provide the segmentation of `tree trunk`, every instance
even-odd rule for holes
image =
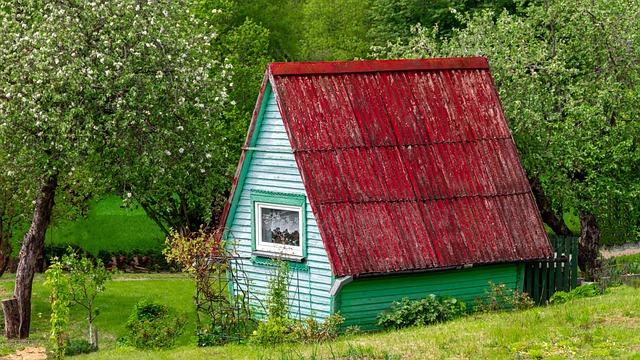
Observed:
[[[29,231],[25,234],[19,256],[19,260],[17,269],[14,296],[18,301],[19,315],[19,324],[14,324],[19,328],[18,336],[21,340],[29,336],[31,313],[31,302],[32,284],[38,260],[41,256],[47,228],[49,224],[54,204],[56,188],[57,188],[57,174],[45,177],[41,181],[41,185],[35,205],[33,218]]]
[[[553,210],[551,200],[545,193],[539,178],[535,177],[536,178],[529,178],[530,185],[543,221],[546,224],[553,230],[556,235],[561,236],[574,236],[573,232],[567,226],[561,216],[559,218]]]
[[[20,319],[19,318],[19,313],[18,302],[16,298],[11,298],[9,299],[2,300],[2,307],[4,315],[5,321],[5,336],[9,339],[18,337]]]
[[[585,279],[590,281],[595,279],[597,271],[599,270],[602,264],[601,263],[599,249],[599,241],[600,233],[595,216],[587,212],[583,211],[580,214],[581,234],[579,242],[578,257],[578,263],[580,268],[584,274]]]

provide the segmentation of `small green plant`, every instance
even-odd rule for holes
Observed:
[[[400,328],[418,325],[426,325],[441,322],[446,322],[464,314],[466,307],[465,303],[453,297],[443,297],[439,299],[433,294],[429,294],[425,299],[411,300],[404,298],[400,302],[394,301],[391,307],[386,310],[377,316],[377,324],[386,328]]]
[[[186,320],[184,316],[174,316],[169,308],[152,300],[147,299],[143,299],[135,305],[133,310],[125,326],[128,331],[128,336],[124,339],[124,343],[142,349],[164,349],[172,347],[177,339],[185,331]]]
[[[71,300],[85,309],[87,313],[87,319],[89,327],[89,344],[93,347],[97,347],[97,341],[93,325],[94,320],[99,314],[99,308],[95,307],[95,300],[99,293],[103,292],[105,288],[104,283],[112,279],[112,272],[107,270],[101,260],[97,259],[95,265],[90,258],[75,253],[71,247],[68,247],[68,254],[63,256],[62,262],[67,268],[69,272],[68,276],[69,280],[71,296]]]
[[[72,356],[82,354],[87,354],[98,350],[97,346],[90,344],[87,340],[83,339],[75,340],[71,340],[67,339],[65,346],[65,356]]]
[[[359,325],[350,325],[349,327],[348,325],[344,331],[344,333],[347,335],[351,335],[353,336],[362,334],[363,331]]]
[[[338,312],[329,316],[322,322],[317,321],[313,316],[311,316],[302,321],[296,321],[292,324],[288,340],[309,343],[319,343],[333,340],[339,333],[340,326],[344,323],[344,319]]]
[[[51,307],[51,333],[50,338],[54,341],[53,348],[53,354],[55,359],[63,359],[65,352],[65,335],[66,329],[69,323],[69,319],[71,295],[71,287],[68,279],[63,272],[63,266],[56,258],[47,271],[45,272],[46,278],[45,285],[51,286],[51,293],[50,297]]]
[[[549,300],[549,304],[561,304],[571,300],[582,298],[592,297],[597,296],[602,294],[602,292],[598,285],[594,283],[591,284],[583,285],[573,289],[569,292],[560,291],[553,294]]]
[[[511,303],[513,311],[520,311],[530,309],[534,307],[535,303],[531,296],[527,293],[516,290],[511,293]]]
[[[265,305],[267,313],[266,321],[259,323],[257,328],[253,333],[252,342],[260,344],[277,344],[285,341],[286,334],[289,332],[291,322],[288,316],[288,300],[289,266],[287,262],[276,260],[274,269],[268,282]]]
[[[488,312],[503,311],[509,309],[515,311],[519,311],[529,309],[533,307],[535,303],[528,294],[520,291],[507,288],[505,284],[501,283],[497,285],[491,281],[489,281],[490,289],[485,291],[485,297],[480,297],[475,299],[475,311],[482,312]]]

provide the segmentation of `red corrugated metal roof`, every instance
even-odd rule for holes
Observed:
[[[552,250],[500,105],[486,59],[481,58],[313,63],[276,63],[269,66],[266,75],[271,83],[333,271],[336,276],[372,274],[523,260],[548,257]]]

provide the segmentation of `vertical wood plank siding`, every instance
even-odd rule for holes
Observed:
[[[292,152],[282,152],[282,148],[291,148],[273,93],[271,92],[263,118],[257,122],[257,137],[255,143],[250,146],[255,149],[246,161],[250,162],[241,191],[240,199],[231,224],[230,238],[235,239],[236,249],[241,257],[248,259],[251,257],[251,209],[250,194],[252,190],[270,191],[294,194],[305,194],[305,189]],[[310,206],[307,199],[307,269],[303,270],[292,268],[289,290],[290,304],[290,316],[294,318],[303,318],[314,314],[318,320],[329,315],[331,302],[329,293],[332,277],[330,265]],[[248,280],[251,305],[256,308],[258,317],[265,314],[259,302],[264,300],[267,289],[267,283],[274,267],[244,260],[243,267],[248,279],[239,285],[246,289]]]
[[[502,264],[457,270],[429,272],[420,274],[388,276],[358,279],[346,285],[340,293],[338,300],[341,314],[345,319],[344,326],[358,325],[364,330],[376,329],[376,316],[391,306],[392,302],[407,298],[412,300],[422,298],[429,294],[435,294],[439,296],[449,295],[465,301],[468,307],[473,306],[474,299],[485,295],[484,290],[491,288],[488,284],[490,280],[496,284],[504,283],[510,289],[521,289],[523,268],[517,264]]]

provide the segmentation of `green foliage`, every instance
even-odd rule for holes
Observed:
[[[183,236],[173,231],[166,241],[167,247],[163,252],[168,262],[175,262],[181,268],[182,272],[187,273],[196,281],[196,295],[195,299],[197,315],[196,326],[199,346],[219,345],[227,341],[231,336],[246,337],[253,323],[248,306],[242,294],[229,296],[227,287],[219,283],[220,279],[233,277],[230,273],[234,269],[229,269],[230,255],[225,246],[226,241],[217,240],[215,231],[211,233],[210,229],[201,229],[197,232],[193,232],[187,236]]]
[[[370,0],[346,0],[338,1],[339,5],[332,1],[320,0],[309,0],[304,3],[303,8],[302,35],[300,60],[307,61],[350,60],[357,58],[367,58],[371,42],[368,32],[371,22],[369,15]]]
[[[298,59],[298,43],[300,39],[299,28],[301,6],[304,2],[293,0],[261,0],[245,1],[223,0],[200,0],[196,11],[202,18],[210,18],[212,14],[217,19],[216,23],[223,25],[220,32],[222,39],[226,32],[238,27],[248,20],[259,25],[268,31],[269,35],[268,40],[269,45],[267,49],[270,57],[277,61],[290,61]]]
[[[288,316],[288,294],[288,287],[290,280],[289,276],[290,272],[289,265],[286,261],[274,260],[274,268],[268,282],[265,302],[266,314],[266,321],[259,323],[257,328],[254,332],[251,341],[257,344],[277,344],[285,341],[286,335],[290,328],[291,322]]]
[[[250,339],[251,343],[263,345],[272,345],[282,343],[286,340],[286,335],[289,331],[290,323],[289,319],[283,318],[269,318],[267,321],[259,323],[257,329],[253,331],[253,335]]]
[[[63,264],[56,259],[45,273],[46,277],[45,285],[51,286],[51,293],[50,297],[51,307],[51,316],[50,320],[51,326],[51,333],[50,338],[54,340],[53,351],[55,359],[63,359],[65,352],[65,339],[67,328],[69,324],[70,304],[72,299],[70,282],[67,276],[63,272]]]
[[[204,281],[210,271],[220,271],[224,272],[227,268],[227,264],[222,263],[220,268],[212,267],[213,257],[225,255],[225,242],[217,240],[214,232],[209,231],[209,229],[202,228],[197,232],[193,232],[187,236],[180,235],[177,231],[172,230],[169,237],[165,241],[166,247],[162,252],[168,262],[174,262],[178,264],[183,272],[190,274],[198,281]]]
[[[20,233],[20,228],[24,225],[28,211],[31,207],[28,197],[28,192],[21,184],[16,174],[19,164],[15,163],[15,159],[0,145],[0,278],[9,264],[10,259]]]
[[[289,308],[288,287],[290,280],[290,272],[289,265],[286,261],[275,260],[274,267],[268,282],[268,288],[265,301],[265,306],[267,314],[265,321],[259,323],[250,340],[253,344],[270,345],[282,343],[287,341],[310,342],[320,343],[334,339],[338,335],[339,327],[345,320],[339,313],[333,314],[320,322],[311,316],[302,321],[293,321],[289,319],[288,314]]]
[[[77,340],[71,340],[67,339],[66,342],[64,351],[66,356],[72,356],[82,354],[87,354],[98,350],[97,346],[91,345],[88,341],[83,339]]]
[[[580,286],[568,292],[560,291],[553,294],[549,300],[549,304],[560,304],[576,299],[591,297],[597,296],[603,293],[596,283],[592,283],[594,284],[589,284]]]
[[[614,257],[604,260],[603,267],[596,273],[597,285],[603,293],[608,288],[614,286],[618,286],[625,284],[637,287],[638,279],[633,275],[640,274],[640,254],[633,255]]]
[[[535,304],[532,298],[526,293],[506,287],[505,283],[501,283],[497,285],[491,281],[489,281],[490,289],[485,291],[485,297],[475,298],[475,311],[484,312],[488,312],[503,311],[509,309],[516,311],[524,310],[532,308]]]
[[[101,260],[97,259],[95,265],[90,258],[76,254],[70,247],[67,255],[63,256],[62,262],[67,268],[69,272],[68,276],[70,288],[70,300],[84,308],[87,313],[87,319],[89,326],[89,343],[94,347],[97,343],[97,339],[94,339],[94,332],[93,323],[95,319],[99,314],[99,309],[95,307],[95,298],[105,289],[104,284],[112,278],[113,272],[107,271]]]
[[[640,274],[640,253],[638,254],[612,257],[604,261],[603,268],[610,268],[612,272],[620,274]]]
[[[411,300],[404,298],[400,302],[394,301],[392,306],[377,316],[377,324],[386,328],[393,328],[397,329],[410,326],[425,325],[449,321],[464,314],[466,307],[465,303],[453,297],[443,297],[439,299],[433,294],[429,294],[425,299]]]
[[[168,307],[152,300],[147,299],[143,299],[136,304],[125,326],[128,331],[127,337],[123,340],[127,344],[142,349],[164,349],[172,347],[175,343],[178,337],[184,332],[185,328],[186,320],[183,315],[173,315]]]
[[[360,326],[358,325],[350,325],[349,327],[348,325],[344,331],[344,333],[347,335],[358,335],[362,333],[363,332]]]
[[[465,25],[460,20],[459,14],[465,14],[477,12],[483,10],[490,10],[499,14],[504,8],[513,14],[522,11],[521,6],[526,5],[528,1],[523,2],[510,0],[417,0],[371,0],[370,16],[372,20],[372,25],[369,31],[376,44],[380,45],[390,42],[395,43],[399,41],[403,43],[412,38],[411,27],[420,24],[425,28],[432,28],[436,25],[445,36],[450,34],[455,29]]]
[[[274,269],[268,282],[267,290],[266,309],[268,318],[287,318],[288,314],[288,287],[290,280],[290,271],[289,264],[285,261],[277,260]]]
[[[313,316],[309,317],[302,321],[294,321],[292,325],[287,340],[292,341],[308,343],[319,343],[333,340],[339,335],[340,326],[344,323],[344,319],[339,313],[332,314],[321,322],[317,321]]]
[[[0,40],[0,99],[0,142],[19,166],[15,175],[26,189],[35,189],[40,178],[58,179],[59,199],[63,198],[75,208],[97,190],[112,188],[128,202],[137,201],[160,228],[194,229],[211,218],[211,202],[224,194],[229,181],[228,174],[235,166],[226,162],[230,151],[225,141],[228,128],[220,120],[220,113],[228,100],[232,65],[219,60],[213,45],[216,29],[193,16],[186,1],[163,0],[150,2],[127,0],[52,2],[2,0],[0,18],[4,32]],[[37,191],[32,191],[28,196],[34,200]]]

